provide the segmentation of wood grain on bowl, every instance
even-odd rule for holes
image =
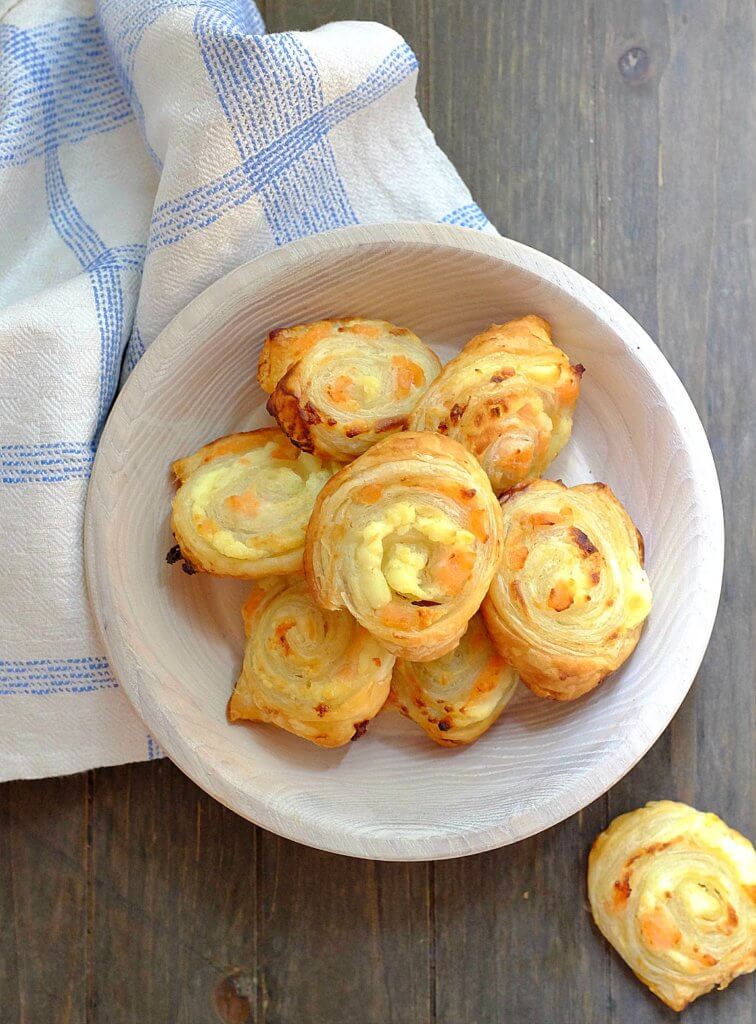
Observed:
[[[87,571],[92,600],[113,669],[138,711],[178,766],[217,799],[274,832],[331,851],[384,859],[449,858],[499,846],[532,834],[578,810],[612,785],[644,753],[669,721],[690,685],[708,640],[718,599],[722,568],[723,529],[718,483],[702,426],[680,382],[643,330],[599,289],[556,261],[509,240],[446,226],[356,227],[295,243],[234,271],[194,300],[152,345],[125,387],[105,429],[90,488],[87,521]],[[446,360],[486,325],[534,312],[548,320],[561,349],[586,368],[570,444],[548,470],[568,483],[607,479],[647,541],[646,564],[656,602],[634,656],[596,692],[569,705],[555,705],[519,692],[497,724],[471,748],[448,754],[398,715],[380,715],[360,742],[332,752],[313,748],[278,730],[233,729],[225,720],[225,706],[240,668],[242,645],[239,610],[245,594],[232,582],[172,572],[163,559],[171,544],[166,512],[171,498],[166,465],[212,438],[263,424],[265,398],[255,379],[261,342],[273,327],[351,312],[408,326]],[[678,600],[683,578],[687,600]]]

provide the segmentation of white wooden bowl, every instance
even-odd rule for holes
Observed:
[[[86,521],[86,562],[91,602],[113,670],[142,719],[175,763],[217,800],[267,829],[311,846],[360,857],[393,860],[424,860],[472,854],[522,839],[576,812],[609,788],[644,754],[669,722],[689,688],[707,646],[718,602],[723,568],[723,516],[715,468],[701,423],[679,380],[648,336],[615,302],[572,270],[521,244],[455,227],[409,224],[352,228],[305,239],[246,264],[213,284],[175,318],[143,357],[115,404],[100,443],[90,487]],[[325,751],[270,726],[228,725],[224,711],[241,663],[243,639],[239,612],[248,584],[200,575],[190,577],[164,562],[169,546],[170,462],[218,436],[265,422],[264,396],[254,381],[261,341],[273,327],[316,318],[348,314],[387,319],[413,329],[445,359],[486,325],[535,311],[552,323],[556,342],[586,368],[571,441],[548,474],[568,482],[608,481],[644,534],[655,605],[635,653],[622,669],[592,693],[574,703],[558,704],[536,698],[523,688],[497,724],[472,747],[453,751],[435,747],[415,725],[392,713],[381,714],[360,741],[335,751]]]

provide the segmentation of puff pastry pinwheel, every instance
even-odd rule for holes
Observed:
[[[437,434],[406,432],[385,438],[334,476],[319,494],[307,531],[304,569],[317,602],[327,609],[346,608],[391,652],[412,661],[429,661],[454,649],[487,590],[502,551],[502,515],[488,480],[475,458],[456,442]]]
[[[559,700],[571,700],[595,687],[631,655],[651,606],[651,590],[643,565],[643,541],[624,508],[605,484],[595,483],[568,488],[561,482],[541,480],[516,488],[502,499],[505,528],[505,552],[482,609],[487,626],[497,648],[535,694]]]
[[[495,324],[466,343],[460,354],[449,362],[418,403],[410,419],[410,429],[438,431],[458,440],[479,459],[498,495],[519,483],[540,477],[570,437],[573,411],[578,395],[582,366],[571,366],[566,355],[552,343],[550,325],[538,316],[530,315],[501,325]]]
[[[680,802],[658,801],[617,817],[595,841],[588,860],[588,894],[595,923],[642,982],[665,1003],[677,1012],[717,985],[722,990],[736,977],[756,969],[756,853],[752,844],[712,813],[702,813]]]
[[[348,463],[387,433],[406,429],[410,413],[441,368],[437,357],[413,332],[384,321],[353,318],[319,321],[276,330],[267,337],[260,358],[258,380],[263,389],[271,394],[266,407],[293,442],[303,450]]]
[[[336,468],[334,464],[300,451],[275,427],[218,438],[192,455],[174,462],[172,468],[180,485],[173,501],[171,526],[179,549],[169,552],[168,561],[184,560],[189,572],[202,571],[216,575],[249,578],[301,570],[306,526],[317,494]]]
[[[420,663],[398,659],[394,668],[391,687],[391,698],[402,714],[416,722],[434,741],[443,746],[455,746],[472,743],[495,722],[513,695],[517,682],[517,675],[493,647],[480,615],[475,614],[456,649],[433,661]]]
[[[242,610],[247,640],[242,671],[228,706],[229,720],[267,721],[323,747],[337,747],[361,736],[387,699],[394,658],[346,612],[324,611],[315,604],[301,575],[295,578],[275,577],[257,582]]]

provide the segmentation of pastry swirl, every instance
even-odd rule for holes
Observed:
[[[568,488],[560,482],[539,480],[508,493],[502,500],[505,529],[504,554],[482,609],[487,626],[496,646],[535,694],[559,700],[571,700],[590,690],[624,662],[635,647],[651,605],[651,591],[643,566],[643,541],[624,508],[605,484],[595,483]]]
[[[517,681],[517,675],[493,647],[480,615],[475,614],[457,647],[440,658],[427,662],[412,662],[397,658],[392,678],[391,691],[392,701],[405,716],[413,720],[437,743],[443,746],[455,746],[472,743],[495,722],[513,695]]]
[[[337,747],[359,737],[387,700],[394,658],[346,612],[324,611],[314,603],[303,578],[274,577],[257,582],[242,610],[247,638],[242,671],[227,708],[230,721],[266,721],[323,747]]]
[[[181,555],[193,570],[224,576],[248,578],[299,571],[302,565],[305,530],[317,493],[335,470],[335,465],[296,449],[277,428],[265,428],[216,439],[192,455],[174,462],[172,468],[179,485],[173,504],[171,524]]]
[[[665,1004],[678,1011],[716,986],[723,989],[736,977],[756,969],[756,853],[752,844],[713,814],[703,813],[679,802],[659,801],[618,817],[595,841],[588,860],[588,893],[593,917],[600,930],[637,975]]]
[[[459,441],[479,459],[498,495],[517,484],[540,477],[570,437],[573,411],[578,395],[582,366],[571,367],[567,356],[552,343],[550,325],[538,316],[530,315],[501,325],[495,324],[469,341],[458,356],[451,360],[417,404],[410,421],[410,429],[441,432]]]
[[[307,531],[304,570],[316,600],[327,609],[347,608],[389,651],[409,660],[426,662],[453,650],[486,592],[502,551],[502,513],[485,474],[473,456],[456,442],[436,434],[407,432],[385,438],[332,478],[318,497]]]
[[[413,332],[384,321],[356,319],[323,320],[273,331],[264,343],[257,377],[262,388],[271,394],[266,407],[298,448],[343,462],[351,461],[386,434],[406,429],[411,410],[441,369],[439,359]]]

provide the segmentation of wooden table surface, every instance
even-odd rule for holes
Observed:
[[[753,290],[748,245],[753,209],[753,19],[746,0],[270,0],[262,5],[269,29],[306,28],[337,18],[377,19],[395,26],[412,44],[421,62],[419,97],[429,123],[483,208],[503,233],[564,260],[617,298],[655,338],[683,380],[705,424],[718,465],[726,512],[727,554],[722,601],[711,644],[696,682],[674,721],[642,762],[614,789],[574,818],[519,845],[466,859],[415,865],[369,863],[315,852],[259,830],[213,802],[166,761],[99,770],[63,779],[7,784],[0,788],[0,1020],[33,1024],[202,1024],[215,1021],[267,1024],[638,1024],[675,1019],[633,976],[597,933],[587,911],[583,872],[591,840],[616,814],[663,796],[715,811],[752,838],[756,833],[753,796],[754,608]],[[753,975],[697,1002],[685,1015],[686,1024],[753,1021]]]

